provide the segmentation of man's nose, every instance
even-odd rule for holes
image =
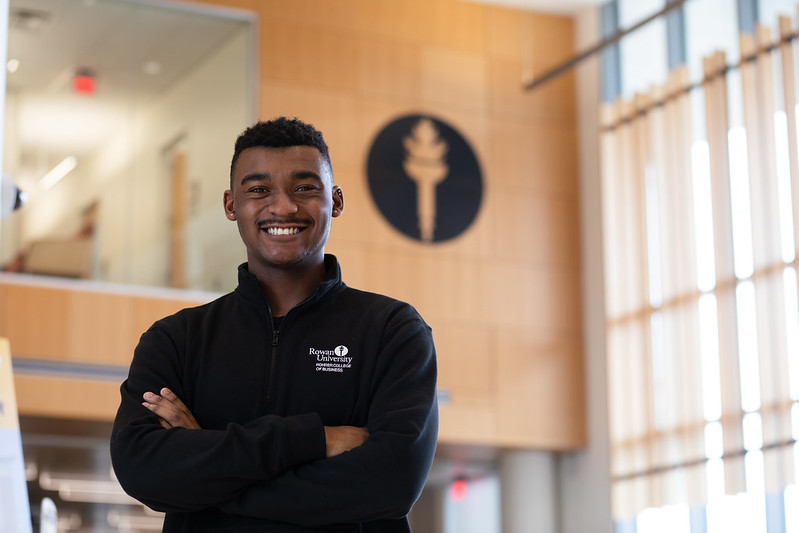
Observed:
[[[298,209],[297,204],[290,192],[281,190],[273,191],[269,208],[271,213],[275,215],[287,215],[296,213]]]

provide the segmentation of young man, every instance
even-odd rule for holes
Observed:
[[[225,531],[314,532],[318,531],[409,532],[406,516],[421,491],[433,459],[437,433],[435,352],[429,327],[411,306],[390,298],[349,288],[343,283],[336,257],[323,253],[332,221],[344,208],[343,191],[334,184],[328,149],[320,132],[299,120],[282,118],[251,126],[237,139],[231,166],[230,189],[224,192],[225,217],[236,222],[247,253],[247,262],[239,267],[239,286],[231,293],[200,307],[183,310],[156,322],[139,340],[127,380],[121,385],[121,401],[111,437],[111,454],[116,474],[125,491],[154,509],[166,512],[164,531]]]

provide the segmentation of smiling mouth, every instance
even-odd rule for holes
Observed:
[[[264,228],[267,233],[271,235],[277,236],[288,235],[295,235],[301,232],[303,228],[293,227],[277,227],[272,226]]]

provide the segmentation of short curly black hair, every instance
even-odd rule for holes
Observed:
[[[283,116],[267,121],[260,121],[247,128],[236,140],[230,167],[230,186],[232,190],[233,173],[235,165],[242,151],[248,148],[256,147],[279,148],[298,146],[310,146],[318,149],[321,154],[332,170],[328,147],[321,132],[311,124],[302,121],[297,118],[289,118]]]

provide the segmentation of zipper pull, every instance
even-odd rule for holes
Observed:
[[[278,344],[279,334],[279,330],[275,330],[273,331],[272,340],[272,346],[277,346]]]

